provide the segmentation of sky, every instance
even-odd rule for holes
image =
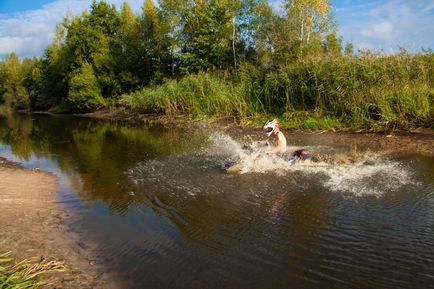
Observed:
[[[344,43],[352,42],[355,49],[369,49],[375,51],[383,50],[387,53],[397,52],[401,46],[412,52],[417,52],[429,48],[434,49],[434,0],[336,0],[331,2],[333,6],[333,10],[339,27],[338,33],[342,38]],[[17,53],[21,58],[26,57],[41,56],[44,50],[51,42],[54,35],[56,24],[62,22],[67,13],[77,15],[90,7],[91,0],[0,0],[0,59],[12,52]],[[127,0],[134,12],[140,13],[144,0]],[[267,0],[276,11],[281,11],[281,0]],[[119,8],[125,0],[104,0]]]

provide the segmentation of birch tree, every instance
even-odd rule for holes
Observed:
[[[329,0],[285,0],[284,5],[288,19],[293,25],[296,32],[299,43],[299,57],[303,59],[303,53],[306,47],[312,44],[313,37],[318,36],[320,37],[334,27],[333,24],[331,13],[332,6],[330,5]]]

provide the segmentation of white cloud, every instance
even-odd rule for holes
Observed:
[[[386,1],[364,1],[360,5],[344,7],[346,13],[336,14],[339,20],[340,32],[345,42],[353,42],[356,47],[362,47],[377,50],[383,49],[387,52],[396,52],[400,45],[411,51],[419,51],[423,48],[434,48],[434,19],[434,5],[432,0],[407,1],[401,0],[388,0]]]
[[[399,33],[395,28],[393,24],[389,21],[383,21],[383,22],[371,24],[366,28],[361,30],[361,35],[375,39],[387,41],[393,40],[395,38],[399,35]]]
[[[20,13],[8,14],[0,14],[0,58],[12,52],[16,52],[21,57],[26,57],[41,56],[44,50],[49,44],[54,36],[56,24],[62,22],[68,11],[74,15],[79,15],[84,10],[90,7],[92,0],[58,0],[45,5],[41,9],[25,11]],[[141,10],[144,0],[128,0],[129,6],[137,13]],[[126,0],[117,0],[107,1],[106,2],[113,4],[119,9],[122,4]]]
[[[16,37],[7,36],[3,37],[0,37],[0,55],[4,55],[9,54],[13,52],[20,56],[34,56],[39,55],[42,50],[46,47],[46,43],[49,43],[51,37],[42,37],[38,38],[30,37]]]

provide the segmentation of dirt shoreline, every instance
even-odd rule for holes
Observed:
[[[49,282],[44,288],[110,288],[104,283],[107,277],[100,273],[91,260],[86,251],[82,249],[66,230],[65,223],[68,213],[63,210],[58,203],[55,195],[58,184],[57,177],[53,174],[33,169],[22,168],[19,164],[0,158],[0,210],[1,214],[0,223],[0,245],[1,253],[11,252],[17,261],[33,257],[42,258],[53,257],[66,263],[67,272],[50,273],[43,279]]]

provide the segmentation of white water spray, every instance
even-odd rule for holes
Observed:
[[[297,172],[322,181],[324,186],[332,191],[348,193],[357,196],[380,196],[387,192],[395,190],[405,185],[415,183],[408,169],[396,161],[387,158],[381,155],[367,152],[360,153],[350,152],[342,154],[327,155],[327,157],[317,157],[315,161],[308,160],[300,162],[289,162],[281,157],[265,155],[266,148],[262,148],[250,150],[243,148],[247,146],[238,142],[229,136],[221,133],[215,133],[210,136],[212,143],[209,153],[213,154],[225,156],[227,157],[226,161],[234,161],[240,169],[239,173],[243,174],[250,173],[273,173],[284,176],[290,173]],[[287,150],[289,155],[300,147],[292,147],[288,146]],[[325,178],[316,178],[318,174],[325,175]],[[312,147],[314,156],[316,147]]]

